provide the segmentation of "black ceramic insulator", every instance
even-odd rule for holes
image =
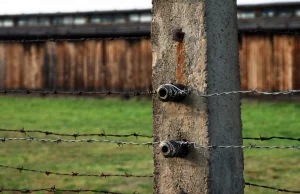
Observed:
[[[178,84],[173,84],[175,85],[169,84],[165,84],[158,87],[157,94],[159,99],[164,102],[180,102],[184,100],[187,94],[184,92],[185,86]]]
[[[183,157],[187,155],[188,153],[188,143],[183,141],[178,141],[171,140],[167,141],[162,141],[159,146],[161,152],[165,158],[179,157]]]

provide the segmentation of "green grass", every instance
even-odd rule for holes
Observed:
[[[136,132],[152,135],[152,115],[151,100],[136,100],[124,101],[116,99],[94,99],[34,98],[0,97],[0,128],[19,129],[23,127],[27,129],[37,129],[61,132],[99,133],[102,129],[107,133],[125,134]],[[152,153],[152,148],[145,147],[125,146],[119,147],[114,144],[95,143],[91,144],[84,143],[72,144],[53,144],[37,142],[7,142],[0,144],[0,164],[6,164],[14,166],[22,166],[30,168],[70,173],[72,172],[98,174],[104,173],[115,173],[152,174],[153,170]],[[14,171],[7,169],[0,169],[0,187],[29,188],[40,188],[54,185],[58,188],[78,189],[79,188],[104,189],[126,193],[132,193],[136,191],[140,193],[152,193],[152,178],[125,178],[63,177],[53,175],[47,176],[40,174]],[[275,150],[245,150],[245,180],[250,182],[292,189],[300,190],[299,184],[300,162],[300,152],[295,150]],[[262,103],[244,102],[242,108],[243,130],[244,136],[275,135],[300,137],[300,103]],[[296,145],[297,142],[274,140],[266,142],[245,141],[244,144],[252,143],[263,145]],[[275,193],[277,192],[256,188],[246,188],[245,193]],[[1,132],[0,137],[24,137],[24,134],[9,134]],[[140,138],[136,141],[149,141],[149,139]],[[36,137],[45,137],[42,135],[32,134]]]

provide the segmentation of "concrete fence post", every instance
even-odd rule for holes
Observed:
[[[164,157],[162,150],[169,156],[173,156],[177,153],[168,150],[168,146],[181,146],[180,142],[189,141],[196,142],[201,145],[242,145],[242,126],[240,112],[240,95],[228,95],[205,98],[198,96],[196,92],[206,94],[217,92],[240,90],[240,81],[238,57],[238,38],[236,4],[236,0],[153,0],[152,46],[153,52],[153,86],[155,90],[163,84],[180,84],[191,88],[195,90],[181,102],[162,101],[155,97],[153,103],[154,141],[168,141],[161,145],[154,145],[154,193],[159,194],[240,194],[244,193],[243,166],[243,151],[239,149],[223,149],[219,148],[205,149],[196,149],[190,146],[187,155],[179,157]],[[168,90],[162,90],[161,96],[164,96]]]

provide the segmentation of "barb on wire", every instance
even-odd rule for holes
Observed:
[[[266,137],[260,136],[259,138],[251,137],[243,137],[243,139],[248,140],[252,140],[263,141],[267,141],[275,139],[287,140],[296,141],[300,141],[300,138],[285,137],[275,136]]]
[[[243,183],[246,185],[244,186],[254,187],[258,187],[266,189],[276,190],[278,192],[294,193],[300,193],[300,189],[299,191],[293,190],[291,190],[279,188],[268,186],[256,184],[251,183],[247,182]]]
[[[124,142],[116,140],[109,140],[103,139],[105,140],[89,139],[72,140],[58,139],[43,139],[31,137],[27,138],[0,138],[0,140],[4,143],[7,141],[30,141],[28,142],[34,141],[47,142],[58,143],[63,143],[61,142],[68,143],[84,143],[82,142],[89,143],[99,142],[104,143],[114,143],[118,145],[118,146],[125,145],[132,145],[149,146],[157,144],[159,144],[162,142],[146,142],[142,143],[136,142]],[[246,146],[244,145],[225,145],[227,146],[219,145],[199,145],[195,142],[187,142],[190,146],[192,145],[197,149],[207,149],[226,148],[231,148],[236,149],[234,148],[247,149],[295,149],[300,150],[299,146],[259,146],[250,144]]]
[[[82,96],[106,96],[119,95],[126,96],[124,95],[131,96],[143,96],[156,94],[157,93],[152,91],[138,92],[117,92],[113,91],[97,92],[91,92],[79,91],[75,92],[59,91],[56,90],[52,91],[34,90],[29,90],[25,89],[27,90],[0,90],[0,94],[6,95],[7,94],[23,94],[27,95],[32,94],[36,94],[44,96],[47,95],[63,95]]]
[[[3,132],[14,132],[27,134],[28,133],[36,133],[45,134],[46,136],[50,135],[55,136],[59,136],[74,137],[75,139],[78,137],[99,136],[97,137],[134,137],[139,138],[137,137],[149,138],[153,138],[153,136],[140,134],[141,133],[123,134],[106,134],[104,130],[100,133],[85,133],[81,134],[77,133],[70,134],[66,133],[58,133],[49,131],[35,130],[26,130],[23,128],[19,129],[21,130],[16,130],[6,129],[0,128],[0,131]]]
[[[11,169],[16,170],[21,172],[25,171],[26,172],[30,172],[44,174],[48,176],[51,175],[63,176],[76,177],[97,177],[101,178],[112,177],[123,177],[130,178],[128,177],[143,178],[150,178],[154,176],[152,175],[137,175],[129,174],[125,172],[124,174],[111,174],[105,173],[97,174],[79,173],[74,172],[70,173],[64,173],[40,170],[28,169],[29,168],[20,167],[16,167],[5,165],[0,164],[0,168]]]
[[[40,192],[42,191],[54,193],[59,192],[68,192],[79,193],[90,192],[95,193],[112,194],[121,194],[123,193],[115,192],[110,192],[106,190],[102,190],[84,189],[59,189],[55,187],[55,185],[49,188],[33,189],[26,189],[28,188],[23,189],[7,188],[0,188],[0,193],[3,192],[12,192],[27,193]]]
[[[220,92],[209,94],[203,94],[197,91],[198,96],[205,97],[220,96],[224,95],[239,94],[252,94],[269,95],[274,95],[272,96],[279,95],[292,95],[298,93],[300,93],[300,90],[291,90],[276,92],[266,92],[260,91],[256,89],[255,90],[237,91]]]
[[[20,43],[27,42],[76,42],[80,41],[97,40],[105,40],[109,41],[114,40],[129,40],[146,39],[150,39],[150,36],[131,36],[125,37],[127,36],[122,36],[120,37],[93,37],[89,38],[85,37],[79,38],[54,38],[56,37],[50,38],[46,38],[28,39],[16,39],[4,40],[0,40],[0,43],[15,43],[22,42]]]

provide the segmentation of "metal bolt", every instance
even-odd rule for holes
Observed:
[[[186,88],[182,85],[178,84],[166,84],[159,86],[159,88],[157,90],[157,94],[159,99],[164,102],[169,102],[167,101],[176,102],[180,102],[184,100],[187,94],[184,89]]]
[[[161,142],[159,146],[160,149],[162,154],[163,154],[165,158],[179,157],[183,157],[187,155],[188,153],[188,143],[183,141],[177,141],[171,140],[167,141],[165,140]]]

